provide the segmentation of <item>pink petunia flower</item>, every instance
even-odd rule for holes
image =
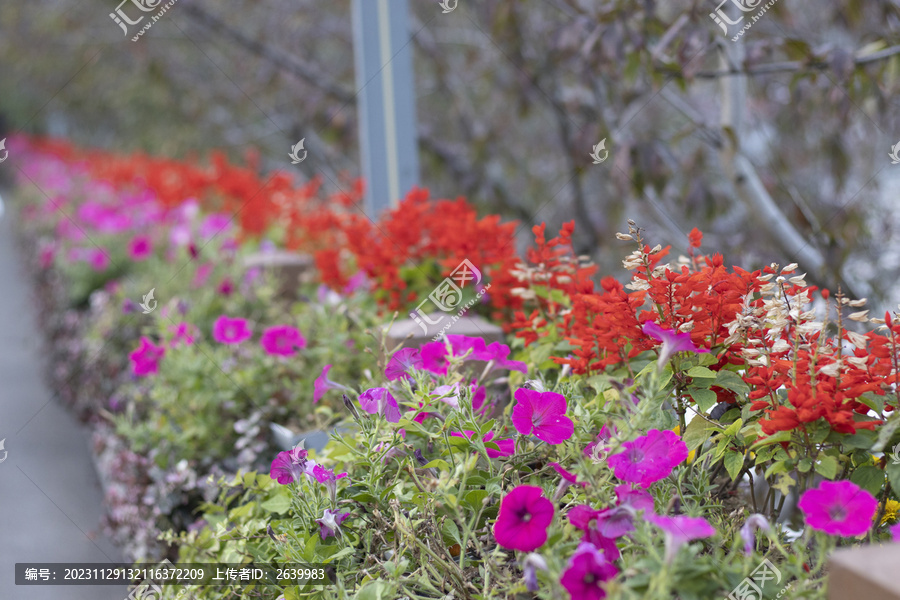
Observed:
[[[132,367],[134,374],[141,376],[145,376],[158,373],[159,368],[159,364],[165,354],[165,346],[155,346],[151,340],[146,337],[141,337],[139,347],[128,356],[132,362]]]
[[[297,348],[302,349],[306,347],[307,343],[299,330],[289,325],[279,325],[268,328],[264,331],[261,337],[260,342],[267,354],[281,356],[291,356],[297,353]]]
[[[234,284],[230,278],[227,277],[222,280],[217,288],[217,292],[225,296],[229,296],[233,293],[234,289]]]
[[[329,509],[325,509],[321,518],[315,520],[319,524],[321,539],[324,540],[330,537],[340,535],[340,524],[350,516],[350,512],[340,512],[336,510]]]
[[[210,214],[201,223],[199,229],[199,235],[205,242],[220,234],[227,234],[230,229],[231,223],[231,217],[225,214]]]
[[[608,427],[604,425],[598,434],[595,440],[589,443],[584,449],[583,454],[589,457],[595,462],[602,462],[606,457],[609,447],[608,443],[612,437],[612,433]],[[614,425],[612,430],[615,431]]]
[[[110,263],[110,260],[105,250],[101,248],[94,248],[88,251],[87,260],[93,269],[97,271],[103,271],[107,269]]]
[[[668,476],[675,467],[686,459],[688,455],[687,445],[673,432],[652,429],[645,435],[639,437],[632,442],[626,442],[622,444],[624,451],[609,457],[608,464],[613,469],[617,478],[627,482],[640,484],[644,488]]]
[[[397,400],[393,397],[387,389],[379,387],[369,389],[359,395],[359,402],[362,409],[368,413],[383,415],[388,422],[395,423],[399,422],[401,415]]]
[[[487,346],[482,338],[457,335],[446,335],[447,344],[443,341],[429,342],[421,347],[421,355],[423,363],[421,368],[437,375],[447,375],[450,357],[461,357],[467,354],[467,360],[492,361],[495,368],[500,368],[527,373],[527,365],[523,362],[509,360],[510,347],[495,341]],[[449,343],[450,349],[446,348]]]
[[[578,485],[582,487],[587,487],[588,482],[578,482],[575,474],[568,471],[559,464],[560,463],[552,462],[548,464],[562,477],[562,479],[566,482],[571,485]]]
[[[448,404],[455,409],[459,409],[460,396],[459,383],[452,385],[444,385],[436,387],[429,395],[437,397],[439,400]]]
[[[892,541],[896,543],[900,543],[900,523],[892,526],[889,529],[892,536]]]
[[[325,486],[329,493],[332,503],[334,503],[336,498],[336,492],[337,482],[339,479],[348,477],[348,473],[335,474],[334,470],[323,467],[317,464],[307,469],[305,474],[310,478]]]
[[[710,350],[697,347],[692,341],[690,333],[680,333],[676,331],[662,328],[656,323],[652,321],[648,321],[643,324],[642,330],[645,334],[661,342],[662,346],[659,352],[657,367],[661,371],[674,354],[683,351],[697,353],[708,353]]]
[[[270,477],[282,485],[286,485],[300,480],[301,476],[305,474],[307,465],[307,452],[301,448],[296,448],[290,451],[279,452],[273,461],[270,470]]]
[[[560,394],[549,392],[539,392],[520,387],[515,393],[516,404],[512,412],[511,419],[517,431],[523,435],[533,434],[544,442],[553,445],[559,444],[569,439],[574,434],[574,424],[565,414],[567,407],[566,398]]]
[[[317,403],[326,392],[333,389],[350,390],[346,386],[332,381],[328,377],[328,373],[332,366],[333,365],[327,364],[323,369],[321,373],[314,382],[314,391],[313,404]]]
[[[385,375],[388,381],[393,381],[401,378],[412,379],[409,371],[413,369],[422,369],[422,360],[419,349],[409,348],[402,348],[392,355],[385,369]]]
[[[535,486],[519,485],[502,498],[498,516],[493,528],[494,537],[499,545],[508,549],[531,552],[543,545],[547,539],[547,529],[553,520],[554,508],[552,502],[544,497],[541,488]]]
[[[614,539],[603,535],[600,529],[600,523],[599,518],[602,512],[594,509],[587,505],[579,505],[570,509],[567,515],[569,522],[574,526],[584,532],[582,541],[589,543],[603,550],[607,558],[612,561],[616,560],[620,557],[620,553]]]
[[[752,514],[746,520],[740,531],[740,535],[744,544],[744,551],[747,556],[752,554],[755,541],[755,533],[756,529],[766,532],[770,531],[770,525],[767,519],[762,514]]]
[[[350,277],[342,291],[343,295],[351,295],[357,290],[365,288],[368,284],[368,279],[363,271],[358,271],[357,273]]]
[[[214,340],[220,343],[232,345],[239,344],[251,337],[252,333],[249,327],[247,319],[235,318],[230,318],[225,315],[221,315],[214,323],[212,333]]]
[[[152,242],[148,236],[140,235],[135,237],[130,241],[128,249],[131,259],[135,261],[142,261],[148,258],[152,253]]]
[[[717,530],[702,517],[676,516],[672,517],[655,515],[646,515],[646,519],[664,531],[666,550],[666,562],[671,562],[680,547],[689,541],[714,536]]]
[[[806,522],[812,528],[823,531],[828,534],[851,537],[865,533],[871,525],[878,503],[872,494],[848,480],[835,482],[823,481],[817,488],[806,491],[800,499],[798,506],[804,514]]]
[[[487,455],[491,458],[506,457],[514,455],[515,451],[515,443],[513,439],[494,440],[495,434],[492,430],[484,436],[482,441],[486,444],[491,441],[498,446],[499,450],[495,450],[486,446]],[[451,432],[450,436],[459,437],[464,437],[471,439],[475,432],[468,429],[463,432]]]
[[[189,323],[181,322],[172,329],[174,335],[169,345],[171,347],[176,347],[177,345],[182,343],[186,346],[193,345],[198,334],[197,328]]]
[[[585,600],[600,600],[606,597],[604,583],[616,577],[618,570],[605,555],[604,551],[587,542],[581,542],[569,561],[567,570],[563,573],[560,582],[569,593],[572,599]]]

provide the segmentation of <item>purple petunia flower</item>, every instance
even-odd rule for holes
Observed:
[[[328,373],[332,366],[333,365],[327,364],[323,369],[319,377],[314,382],[314,393],[313,404],[317,403],[326,392],[333,389],[350,390],[346,386],[332,381],[328,377]]]
[[[531,552],[543,545],[547,539],[547,530],[553,518],[554,508],[552,502],[544,497],[541,488],[535,486],[519,485],[502,498],[498,516],[493,528],[494,537],[499,545],[508,549]]]
[[[600,530],[600,526],[599,517],[602,511],[596,510],[587,505],[579,505],[570,509],[567,515],[569,522],[574,526],[584,532],[582,541],[587,542],[603,550],[607,558],[612,561],[616,560],[620,557],[620,553],[614,539],[603,535]]]
[[[110,260],[104,248],[93,248],[88,252],[87,259],[93,269],[97,271],[102,271],[106,270],[110,263]]]
[[[578,485],[582,487],[587,487],[588,482],[578,482],[576,475],[568,471],[559,464],[555,462],[548,463],[562,478],[566,482],[570,485]]]
[[[835,482],[823,481],[817,488],[806,491],[800,499],[798,506],[804,514],[806,522],[811,528],[823,531],[828,534],[851,537],[865,533],[871,525],[878,503],[872,494],[848,480]]]
[[[336,493],[337,481],[342,478],[348,477],[347,473],[336,474],[332,469],[329,469],[317,464],[311,468],[307,468],[306,473],[309,478],[313,479],[319,483],[324,485],[328,491],[333,504],[336,497]]]
[[[511,348],[496,341],[487,346],[482,338],[457,335],[446,335],[447,344],[443,341],[429,342],[421,347],[422,368],[437,375],[447,375],[450,357],[461,357],[469,353],[466,360],[493,361],[494,368],[500,368],[527,373],[527,365],[522,362],[507,359]],[[447,342],[450,347],[448,351]]]
[[[482,441],[486,444],[491,441],[498,446],[499,450],[495,450],[489,447],[486,447],[487,454],[490,458],[505,457],[514,455],[515,451],[515,443],[513,439],[494,440],[495,433],[491,431],[484,436]],[[470,440],[475,431],[466,430],[463,432],[451,432],[450,436],[459,437],[466,437]]]
[[[360,394],[359,399],[360,405],[365,412],[372,414],[380,414],[384,416],[388,422],[395,423],[399,422],[401,415],[397,401],[386,388],[371,388]]]
[[[132,362],[132,368],[135,375],[141,376],[145,376],[158,373],[159,364],[165,354],[165,346],[155,346],[150,339],[146,337],[141,337],[139,347],[128,356]]]
[[[523,572],[523,578],[529,591],[536,592],[539,588],[537,577],[537,570],[547,571],[548,569],[546,562],[540,554],[532,552],[526,556],[522,564]]]
[[[299,330],[289,325],[279,325],[268,328],[264,331],[261,337],[260,342],[267,354],[281,356],[291,356],[297,353],[297,348],[302,349],[306,347],[307,343]]]
[[[696,346],[693,342],[689,333],[680,333],[676,331],[662,328],[656,323],[652,321],[648,321],[643,324],[642,330],[645,334],[661,342],[662,346],[659,352],[657,367],[661,371],[675,353],[683,351],[697,353],[708,353],[709,349],[703,349]]]
[[[646,519],[664,531],[665,535],[666,555],[666,562],[671,562],[680,547],[690,541],[715,535],[716,531],[703,517],[676,516],[672,517],[655,515],[647,515]]]
[[[214,322],[212,333],[214,340],[223,344],[234,345],[239,344],[251,337],[252,333],[249,327],[246,319],[236,318],[230,318],[226,315],[222,315]]]
[[[560,394],[549,392],[539,392],[520,387],[515,393],[516,404],[513,409],[511,417],[513,424],[518,432],[523,435],[533,434],[544,442],[552,445],[559,444],[569,439],[574,434],[574,424],[565,414],[567,407],[566,398]]]
[[[675,467],[686,459],[688,455],[687,445],[673,432],[652,429],[645,435],[639,437],[632,442],[626,442],[622,444],[624,451],[609,457],[608,464],[613,469],[617,478],[627,482],[639,484],[646,489],[651,484],[668,476]]]
[[[299,447],[289,451],[279,452],[273,461],[270,470],[270,477],[282,485],[287,485],[294,482],[299,481],[300,477],[305,474],[307,466],[307,454],[305,450]]]
[[[409,348],[402,348],[392,355],[385,369],[385,375],[388,381],[393,381],[401,378],[412,379],[409,371],[413,369],[422,369],[422,360],[419,349]]]
[[[340,524],[350,516],[350,512],[340,512],[336,510],[329,509],[325,509],[323,513],[323,517],[315,520],[319,524],[321,539],[323,540],[333,536],[340,535]]]
[[[756,529],[766,532],[770,531],[770,525],[767,519],[762,514],[753,514],[749,516],[740,530],[740,535],[744,543],[744,552],[748,555],[752,554],[755,541],[755,533]]]
[[[900,543],[900,523],[892,526],[889,529],[892,536],[892,541],[896,543]]]
[[[588,542],[582,542],[569,560],[568,567],[561,577],[560,583],[569,593],[572,599],[585,600],[600,600],[606,597],[604,583],[616,577],[618,570],[605,555],[605,552]]]
[[[193,344],[198,335],[197,328],[190,324],[185,322],[181,322],[172,329],[174,335],[169,344],[172,348],[182,343],[186,346],[194,345]]]

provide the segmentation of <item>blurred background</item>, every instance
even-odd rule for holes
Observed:
[[[578,250],[595,258],[604,274],[619,274],[623,250],[615,235],[630,217],[647,230],[647,241],[683,251],[693,226],[705,231],[704,248],[746,268],[797,261],[812,282],[892,307],[898,297],[897,194],[900,169],[888,155],[900,139],[897,105],[900,5],[897,1],[779,0],[735,42],[736,33],[765,2],[754,0],[656,2],[569,0],[462,0],[447,14],[436,0],[410,0],[420,181],[436,197],[466,197],[483,211],[518,220],[522,245],[531,239],[530,226],[546,220],[551,231],[575,218]],[[216,147],[236,160],[258,151],[262,171],[288,167],[307,177],[326,173],[326,187],[343,173],[360,176],[351,0],[231,0],[180,0],[135,43],[110,19],[116,0],[33,0],[0,5],[0,137],[17,132],[65,137],[81,145],[175,157],[204,157]],[[288,150],[303,137],[311,159],[293,167],[285,163]],[[719,10],[745,23],[720,27],[709,15]],[[603,139],[609,159],[595,166],[589,152]]]

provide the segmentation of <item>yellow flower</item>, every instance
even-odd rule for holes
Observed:
[[[889,499],[886,503],[883,516],[881,520],[882,525],[890,521],[896,520],[900,511],[900,502],[893,500]]]
[[[690,450],[686,463],[687,464],[691,464],[695,458],[696,450]],[[680,436],[680,426],[676,425],[672,431],[676,434]]]

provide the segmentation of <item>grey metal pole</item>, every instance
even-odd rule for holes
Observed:
[[[416,134],[415,99],[412,65],[412,45],[408,14],[408,0],[353,0],[354,47],[357,88],[361,90],[358,98],[359,130],[362,170],[366,188],[366,210],[373,219],[386,208],[393,206],[418,182],[419,174]]]

